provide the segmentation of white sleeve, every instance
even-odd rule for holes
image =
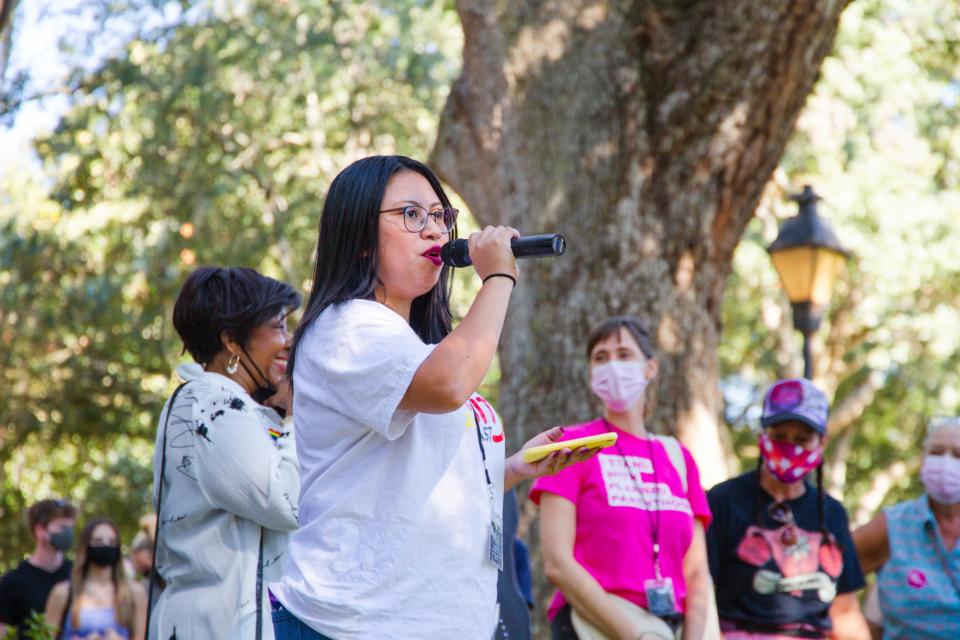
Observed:
[[[393,440],[401,436],[417,414],[397,409],[418,368],[431,353],[434,346],[423,343],[404,319],[380,303],[357,300],[326,310],[309,333],[309,338],[303,342],[294,374],[294,393],[309,393],[317,401]]]
[[[200,398],[194,405],[195,444],[197,479],[201,491],[212,504],[230,513],[256,522],[264,527],[279,531],[294,530],[298,525],[299,470],[292,433],[281,436],[275,443],[267,430],[280,425],[271,423],[250,400],[225,390],[217,390]]]

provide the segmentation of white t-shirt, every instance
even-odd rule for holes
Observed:
[[[446,638],[490,640],[495,623],[497,569],[487,560],[491,508],[471,403],[483,410],[481,429],[497,514],[502,512],[504,449],[502,424],[487,403],[476,396],[461,408],[448,414],[416,413],[397,409],[418,368],[434,347],[423,343],[404,319],[379,302],[356,300],[327,308],[314,322],[300,344],[294,375],[294,418],[301,472],[300,527],[292,537],[283,578],[269,587],[286,608],[312,628],[337,640]]]

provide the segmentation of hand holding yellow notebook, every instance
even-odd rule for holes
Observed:
[[[581,447],[585,447],[589,449],[598,448],[605,448],[611,446],[616,443],[618,436],[616,432],[609,432],[600,434],[568,440],[556,442],[550,444],[533,447],[523,450],[523,460],[528,463],[536,462],[542,459],[554,451],[567,448],[573,451]]]

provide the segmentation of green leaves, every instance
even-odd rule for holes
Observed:
[[[150,457],[158,409],[169,390],[181,346],[169,323],[172,304],[185,274],[199,264],[249,265],[307,290],[315,235],[324,191],[335,173],[355,158],[374,153],[402,153],[424,159],[433,142],[438,115],[459,65],[463,36],[450,0],[402,0],[391,2],[296,0],[235,3],[182,2],[161,21],[154,14],[169,3],[148,0],[85,4],[93,14],[91,32],[71,34],[76,69],[69,82],[70,107],[54,131],[36,141],[43,171],[13,170],[0,178],[0,382],[5,393],[0,409],[0,564],[10,565],[30,546],[20,515],[36,499],[58,494],[80,502],[86,515],[110,513],[131,536],[138,516],[149,507]],[[846,11],[839,39],[760,209],[742,241],[726,294],[721,359],[731,422],[751,424],[751,403],[775,377],[799,373],[800,342],[764,247],[775,237],[779,220],[795,211],[783,198],[809,180],[826,199],[821,209],[856,256],[838,285],[830,313],[817,337],[818,380],[835,393],[836,443],[830,450],[831,469],[846,472],[846,502],[898,499],[918,490],[914,473],[896,463],[913,464],[928,416],[959,411],[958,356],[960,344],[960,255],[953,246],[960,230],[958,88],[957,7],[946,0],[862,0]],[[136,35],[116,54],[87,70],[88,47],[109,23]],[[734,448],[745,461],[756,455],[752,434],[735,429]],[[468,274],[458,274],[458,291],[476,285]],[[889,474],[889,494],[877,477]],[[23,82],[11,106],[25,93]]]
[[[960,75],[960,59],[949,34],[960,21],[956,4],[937,0],[919,3],[873,0],[854,4],[845,12],[834,54],[825,62],[822,76],[799,121],[797,129],[765,198],[737,253],[725,303],[725,337],[720,361],[727,376],[743,375],[759,395],[774,377],[799,374],[800,341],[791,324],[790,311],[764,248],[775,237],[779,221],[797,211],[784,197],[810,181],[825,199],[820,208],[854,255],[839,282],[827,319],[815,338],[816,379],[834,394],[832,435],[836,445],[827,450],[834,492],[843,494],[849,507],[860,506],[858,517],[872,516],[873,509],[921,490],[916,474],[925,424],[931,416],[960,411],[960,386],[955,355],[960,347],[960,257],[953,245],[960,230],[959,201],[952,187],[953,139],[960,135],[956,107],[949,104]],[[752,437],[739,431],[736,436],[746,457],[753,456]]]
[[[11,194],[0,202],[0,374],[11,395],[0,408],[0,466],[3,470],[0,564],[12,563],[30,545],[17,517],[29,502],[50,495],[65,495],[81,503],[85,515],[110,513],[130,535],[140,514],[149,509],[150,461],[156,417],[173,383],[171,374],[181,352],[169,318],[184,275],[199,264],[246,265],[306,289],[324,191],[335,173],[357,157],[377,153],[403,153],[424,159],[430,147],[446,91],[458,68],[462,36],[450,3],[412,0],[390,3],[262,0],[225,7],[200,2],[186,7],[174,27],[131,29],[140,35],[92,72],[76,72],[70,107],[55,130],[35,143],[44,165],[44,176],[10,175],[0,192]],[[154,2],[111,2],[114,15],[146,21]]]

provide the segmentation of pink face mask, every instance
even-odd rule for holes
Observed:
[[[928,494],[938,503],[948,505],[960,503],[960,460],[950,455],[928,455],[924,459],[920,476]]]
[[[760,452],[767,468],[776,478],[785,483],[793,483],[801,480],[813,470],[819,466],[823,458],[823,444],[813,450],[809,450],[797,445],[785,442],[771,440],[766,433],[761,433],[759,437]]]
[[[649,382],[645,374],[645,363],[637,361],[613,361],[599,365],[593,366],[591,372],[591,389],[605,404],[612,411],[620,413],[627,410],[634,406],[640,399]]]

